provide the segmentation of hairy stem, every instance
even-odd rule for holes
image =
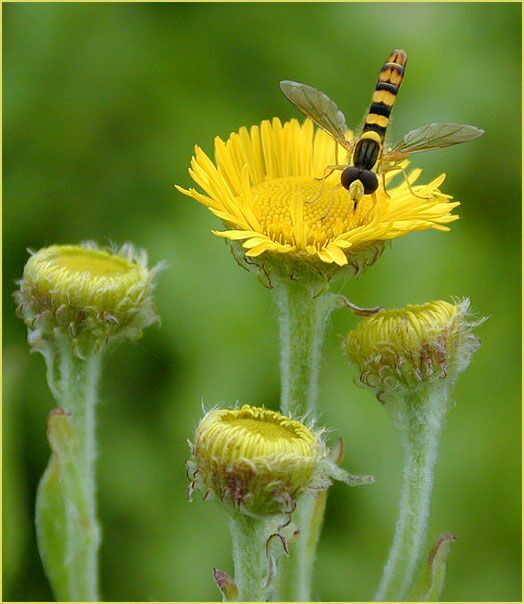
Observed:
[[[341,304],[331,292],[325,291],[323,282],[315,279],[297,281],[283,279],[275,283],[274,290],[279,312],[281,363],[281,412],[296,417],[315,413],[318,396],[318,381],[321,358],[321,351],[327,320],[332,310]]]
[[[257,518],[238,513],[231,513],[230,518],[230,528],[233,544],[233,553],[235,581],[239,592],[238,601],[257,602],[267,601],[270,589],[269,566],[266,550],[266,545],[268,537],[268,521],[263,518]]]
[[[318,381],[321,358],[321,350],[327,321],[332,310],[341,304],[337,297],[326,290],[326,284],[319,279],[312,278],[298,281],[283,279],[276,283],[274,289],[279,312],[281,360],[281,412],[296,417],[301,417],[307,414],[314,417],[318,396]],[[316,547],[320,534],[323,520],[325,495],[320,493],[304,496],[299,502],[293,518],[300,531],[299,539],[291,546],[289,558],[281,561],[279,575],[277,599],[283,601],[310,601],[311,586]]]
[[[293,602],[311,602],[311,589],[316,551],[323,523],[327,494],[327,490],[314,493],[309,493],[303,496],[298,505],[293,518],[300,530],[299,540],[290,547],[290,558],[281,560],[281,565],[278,583],[278,601]]]
[[[60,414],[51,414],[48,424],[48,438],[53,453],[38,490],[36,518],[39,547],[44,566],[57,598],[72,601],[95,601],[99,600],[98,585],[98,553],[100,541],[100,532],[96,515],[96,501],[95,464],[96,454],[95,431],[95,410],[101,362],[101,353],[92,351],[83,359],[75,355],[70,338],[65,336],[58,338],[53,351],[45,357],[51,365],[47,376],[53,381],[50,385],[60,407]]]
[[[432,384],[396,394],[394,399],[386,402],[386,406],[393,414],[398,428],[401,434],[404,451],[404,463],[403,484],[398,518],[393,542],[375,601],[402,601],[410,588],[419,562],[425,541],[440,433],[449,403],[449,387],[444,380],[442,384]]]

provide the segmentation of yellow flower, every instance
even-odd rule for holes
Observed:
[[[148,269],[146,253],[127,244],[116,250],[104,250],[89,242],[79,245],[54,245],[40,250],[31,256],[25,266],[19,289],[15,294],[19,314],[29,328],[29,341],[36,344],[59,333],[70,336],[75,340],[83,339],[101,344],[117,336],[135,338],[140,337],[142,328],[154,322],[157,318],[151,295],[154,287],[153,278],[158,269]]]
[[[441,301],[430,302],[419,305],[408,305],[403,309],[387,310],[362,320],[358,326],[347,335],[343,342],[343,348],[352,364],[360,370],[360,378],[380,395],[385,391],[405,386],[410,387],[440,379],[449,379],[452,383],[461,371],[468,365],[472,355],[479,348],[479,340],[472,332],[472,328],[479,324],[468,322],[469,299],[457,304]]]
[[[410,188],[404,179],[398,186],[388,188],[387,192],[380,186],[374,199],[372,195],[363,196],[355,210],[347,191],[340,184],[340,172],[336,171],[322,181],[326,166],[336,163],[336,145],[331,137],[307,120],[302,124],[293,119],[283,125],[277,117],[231,134],[225,143],[218,136],[215,140],[215,163],[197,146],[189,172],[195,182],[205,193],[176,187],[182,192],[203,204],[225,224],[227,230],[213,232],[218,236],[241,242],[248,259],[265,253],[284,254],[341,266],[348,264],[351,255],[379,242],[399,237],[413,231],[430,229],[449,230],[446,224],[459,218],[450,212],[460,204],[438,190],[446,176],[440,176],[427,184],[414,185],[422,171],[418,169],[412,170],[409,176]],[[390,172],[385,175],[386,184],[390,182],[396,172]],[[339,158],[345,153],[340,147]]]

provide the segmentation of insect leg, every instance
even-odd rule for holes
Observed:
[[[324,192],[324,187],[327,177],[331,175],[335,170],[342,170],[346,168],[346,165],[340,165],[337,164],[333,165],[329,165],[325,167],[324,172],[324,176],[320,178],[315,178],[315,180],[321,181],[320,191],[313,199],[309,200],[305,200],[305,203],[312,203],[318,201],[322,196]]]
[[[327,165],[324,170],[324,175],[321,177],[315,177],[315,180],[324,180],[329,176],[336,170],[344,170],[347,166],[348,165],[334,164],[332,165]]]
[[[364,222],[373,208],[378,204],[378,200],[376,194],[376,192],[371,193],[373,204],[374,205],[370,205],[365,213],[362,214],[359,218],[359,225],[364,223]],[[354,212],[356,212],[358,208],[358,201],[354,200],[354,209],[353,207]]]
[[[373,202],[374,206],[373,207],[377,205],[378,204],[378,200],[376,194],[376,192],[373,192],[371,195]],[[371,207],[366,214],[367,217],[367,215],[371,209]]]
[[[334,193],[336,189],[341,185],[337,184],[331,190],[331,194],[328,206],[327,207],[325,212],[319,219],[321,222],[327,217],[330,212],[333,205],[334,199]]]
[[[389,200],[390,196],[386,188],[385,174],[386,170],[382,170],[381,173],[381,175],[383,186],[384,191]],[[376,196],[374,200],[376,204]]]
[[[394,171],[396,170],[402,172],[405,179],[406,184],[411,194],[420,199],[427,200],[429,197],[422,196],[415,193],[412,187],[407,174],[405,170],[402,166],[394,165],[389,167],[383,168],[382,173],[384,177],[385,172]],[[385,178],[384,180],[384,187],[385,185]]]

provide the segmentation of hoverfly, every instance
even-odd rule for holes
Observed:
[[[349,191],[355,209],[363,195],[374,194],[379,185],[378,177],[382,177],[385,191],[385,173],[394,170],[403,172],[409,188],[413,192],[406,174],[401,164],[411,153],[441,148],[473,140],[483,135],[485,131],[472,125],[445,122],[441,123],[432,123],[410,131],[394,146],[385,148],[384,141],[390,114],[403,79],[407,61],[407,52],[395,49],[391,53],[380,72],[361,134],[350,141],[347,137],[348,128],[344,115],[333,100],[324,93],[310,86],[286,80],[279,83],[284,94],[295,106],[318,126],[334,138],[347,152],[346,164],[327,165],[324,179],[335,170],[341,170],[341,185]]]

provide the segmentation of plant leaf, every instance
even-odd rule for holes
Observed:
[[[58,601],[69,601],[69,586],[68,571],[65,564],[66,552],[66,543],[67,525],[65,504],[60,485],[59,470],[59,465],[56,455],[52,454],[47,467],[38,487],[36,501],[36,528],[39,550],[45,571],[53,589],[53,593]]]
[[[226,571],[222,571],[215,568],[213,571],[213,576],[216,584],[221,592],[223,601],[234,601],[238,600],[239,594],[238,588],[234,580]]]
[[[48,466],[38,488],[36,506],[36,526],[39,550],[46,574],[50,582],[57,601],[98,601],[96,586],[96,558],[94,554],[99,540],[98,529],[85,493],[81,469],[82,458],[78,434],[69,416],[62,409],[58,408],[49,413],[47,434],[52,453]]]
[[[455,535],[448,533],[444,533],[438,537],[426,560],[425,560],[419,573],[419,577],[407,599],[410,601],[428,601],[435,602],[439,600],[444,587],[446,571],[446,564],[451,542],[457,539]]]

